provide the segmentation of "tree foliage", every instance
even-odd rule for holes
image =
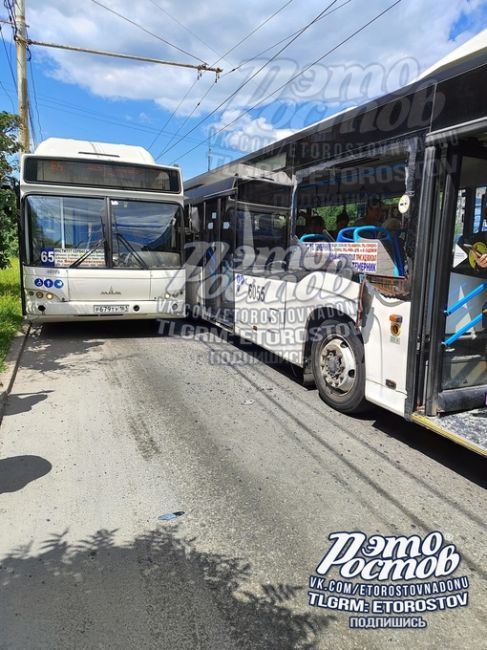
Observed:
[[[15,254],[18,248],[17,233],[17,201],[16,190],[18,183],[11,175],[13,171],[12,157],[19,151],[20,147],[17,137],[19,124],[18,116],[2,111],[0,115],[0,268],[5,268],[8,264],[9,256]]]

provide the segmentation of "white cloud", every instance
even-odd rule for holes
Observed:
[[[393,89],[413,78],[473,34],[472,30],[462,32],[455,42],[449,39],[451,28],[462,14],[476,17],[486,6],[485,0],[458,0],[451,2],[432,0],[405,0],[390,12],[264,104],[263,113],[257,118],[244,117],[226,137],[229,145],[244,140],[243,136],[281,136],[302,127],[306,117],[298,111],[314,111],[317,119],[340,106],[360,103],[370,97]],[[42,56],[49,74],[66,83],[78,85],[103,98],[148,100],[182,117],[189,115],[201,101],[193,116],[204,116],[227,98],[277,50],[272,50],[239,70],[224,76],[215,84],[213,74],[205,73],[182,103],[182,98],[196,78],[194,71],[151,64],[137,64],[119,60],[55,50],[35,50],[35,56]],[[179,2],[168,0],[99,0],[153,32],[211,63],[233,46],[280,6],[279,0],[214,0],[210,3],[193,0]],[[195,63],[194,59],[180,53],[88,0],[29,0],[27,19],[30,36],[36,39]],[[216,124],[224,125],[223,116],[252,106],[352,33],[389,4],[387,0],[351,1],[314,25],[269,66],[215,113]],[[295,1],[219,64],[227,71],[303,26],[323,9],[322,0],[310,0],[305,3]],[[286,121],[272,103],[278,97],[284,100],[284,109],[294,106]],[[188,29],[183,27],[157,8],[156,3]],[[202,101],[202,96],[211,85],[211,90]]]
[[[249,152],[265,146],[275,141],[289,136],[296,132],[297,129],[287,128],[276,128],[264,117],[259,117],[254,119],[247,114],[238,120],[238,124],[233,127],[233,121],[239,117],[241,110],[237,108],[223,112],[219,120],[213,124],[207,130],[210,137],[222,128],[223,130],[221,135],[216,141],[220,146],[225,145],[228,147],[244,152]],[[227,123],[232,123],[232,127],[224,128]]]

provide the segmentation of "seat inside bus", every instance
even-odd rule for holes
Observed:
[[[320,230],[341,246],[332,247],[337,251],[358,249],[357,244],[372,241],[377,242],[377,261],[373,270],[368,272],[384,276],[403,277],[407,274],[407,263],[404,248],[404,241],[408,225],[407,219],[400,214],[398,207],[400,199],[406,192],[406,155],[396,156],[384,156],[366,160],[353,166],[330,168],[317,171],[304,178],[298,186],[297,201],[297,214],[295,234],[303,243],[309,241],[308,232],[316,233]]]

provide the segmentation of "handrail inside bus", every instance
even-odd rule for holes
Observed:
[[[444,312],[446,316],[450,316],[469,301],[484,291],[487,287],[487,281],[482,283],[469,292],[468,294],[446,309]]]
[[[483,282],[472,290],[465,296],[443,311],[446,316],[451,315],[472,299],[482,293],[487,287],[487,282]],[[463,326],[444,341],[442,343],[443,346],[447,347],[453,343],[464,334],[475,327],[475,326],[481,322],[484,316],[484,311],[473,318],[470,322]]]
[[[482,321],[483,317],[483,311],[473,319],[444,341],[442,343],[443,346],[447,347],[453,343],[464,334],[475,326]]]

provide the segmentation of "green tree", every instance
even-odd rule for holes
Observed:
[[[15,189],[16,181],[10,176],[13,172],[12,157],[19,151],[20,147],[17,137],[19,124],[18,116],[2,111],[0,115],[0,268],[8,267],[9,256],[15,253],[18,245],[17,238],[17,201]]]

